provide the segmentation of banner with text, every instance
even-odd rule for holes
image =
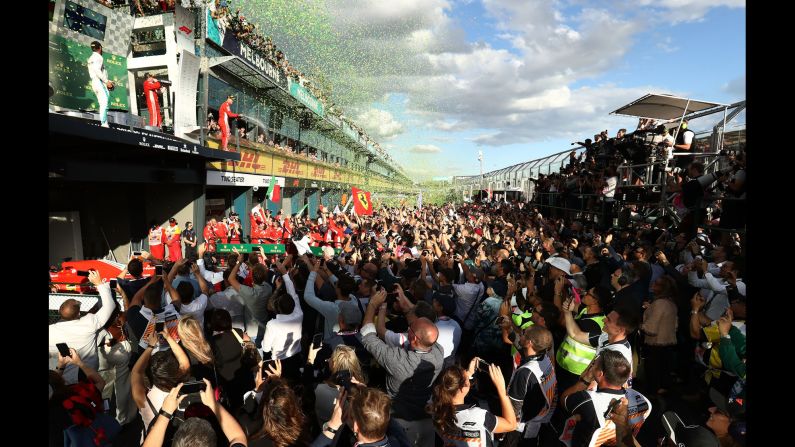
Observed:
[[[324,117],[324,111],[323,104],[306,89],[296,82],[291,79],[289,81],[289,88],[290,94],[313,111],[320,117]]]
[[[322,165],[305,160],[297,159],[270,153],[240,148],[241,161],[227,161],[209,162],[210,168],[219,171],[265,175],[273,175],[293,178],[325,181],[337,183],[354,184],[362,185],[365,181],[364,175],[341,170],[331,166]],[[379,185],[388,186],[388,182],[379,182]],[[292,187],[288,183],[287,187]],[[370,184],[373,184],[372,178]]]
[[[283,71],[266,58],[260,53],[244,42],[239,41],[230,31],[226,35],[223,41],[223,49],[230,53],[230,55],[236,56],[243,60],[245,63],[258,72],[275,83],[286,89],[288,86],[287,79]]]

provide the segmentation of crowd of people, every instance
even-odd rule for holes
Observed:
[[[50,436],[53,446],[67,437],[78,445],[127,445],[120,439],[126,432],[129,445],[421,446],[528,445],[651,445],[664,438],[675,445],[745,445],[745,293],[743,249],[659,220],[651,229],[632,223],[623,228],[602,229],[590,223],[550,216],[532,203],[479,203],[415,208],[379,208],[370,216],[349,216],[321,208],[316,219],[274,216],[255,207],[251,223],[269,234],[262,239],[285,242],[288,254],[217,253],[215,243],[234,240],[227,223],[210,220],[193,252],[173,262],[151,249],[131,258],[113,288],[93,271],[88,278],[99,291],[100,304],[84,315],[75,299],[60,306],[60,321],[50,326]],[[162,274],[143,277],[144,261],[162,265]],[[318,257],[306,250],[307,239],[324,248]],[[124,301],[122,310],[115,305],[114,294]]]
[[[618,218],[620,226],[626,226],[627,222],[638,217],[642,211],[659,207],[662,198],[673,208],[679,219],[683,220],[689,236],[693,237],[697,225],[706,224],[726,230],[741,230],[745,225],[745,149],[718,152],[720,169],[707,175],[705,159],[693,156],[697,151],[693,132],[685,120],[679,128],[668,128],[643,118],[636,131],[630,134],[621,128],[612,139],[606,130],[583,142],[575,142],[585,149],[578,154],[576,150],[570,153],[568,163],[562,165],[559,171],[551,174],[541,174],[536,181],[535,199],[542,207],[543,212],[552,216],[597,221],[603,230],[613,226],[614,219]],[[716,230],[710,235],[726,244],[731,232]],[[618,193],[623,193],[621,202],[630,204],[621,208],[616,207]],[[648,165],[652,170],[652,184],[646,183]],[[642,186],[644,188],[626,188],[621,185]],[[674,152],[692,154],[674,156]]]

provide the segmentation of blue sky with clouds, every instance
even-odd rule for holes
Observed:
[[[419,180],[434,176],[476,174],[479,170],[477,152],[483,150],[486,171],[566,150],[572,141],[583,140],[606,128],[612,135],[621,127],[634,128],[638,120],[608,115],[611,111],[647,93],[666,93],[710,101],[731,103],[745,98],[745,1],[734,0],[322,0],[328,14],[327,23],[339,42],[345,42],[347,55],[362,61],[378,60],[377,67],[338,70],[335,63],[324,67],[335,86],[334,100],[399,162],[410,175]],[[291,57],[303,49],[290,50],[290,36],[279,41],[300,70],[303,62]],[[357,95],[344,95],[346,87]],[[334,57],[343,61],[345,53]]]

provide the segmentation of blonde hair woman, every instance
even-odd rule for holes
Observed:
[[[177,329],[180,341],[180,345],[184,348],[189,358],[191,367],[191,374],[197,381],[206,378],[211,381],[215,388],[217,384],[214,367],[214,359],[211,347],[205,339],[201,325],[197,319],[193,316],[186,316],[181,318],[178,324]]]
[[[334,349],[328,362],[330,376],[328,380],[317,385],[315,389],[315,411],[318,422],[320,425],[330,419],[334,407],[334,403],[342,387],[334,379],[341,374],[348,375],[342,371],[349,371],[351,379],[366,385],[367,379],[363,372],[361,365],[353,347],[345,345],[339,345]]]

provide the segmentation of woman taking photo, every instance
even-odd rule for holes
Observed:
[[[507,395],[504,377],[499,367],[495,365],[488,365],[488,372],[498,394],[503,416],[496,416],[492,413],[473,404],[465,404],[465,399],[471,388],[471,378],[473,378],[480,359],[475,356],[470,363],[468,370],[456,365],[451,366],[442,371],[433,388],[432,401],[429,409],[432,414],[433,423],[445,446],[459,446],[464,447],[493,445],[493,435],[513,431],[517,425],[513,407]],[[476,431],[478,436],[472,436]]]

